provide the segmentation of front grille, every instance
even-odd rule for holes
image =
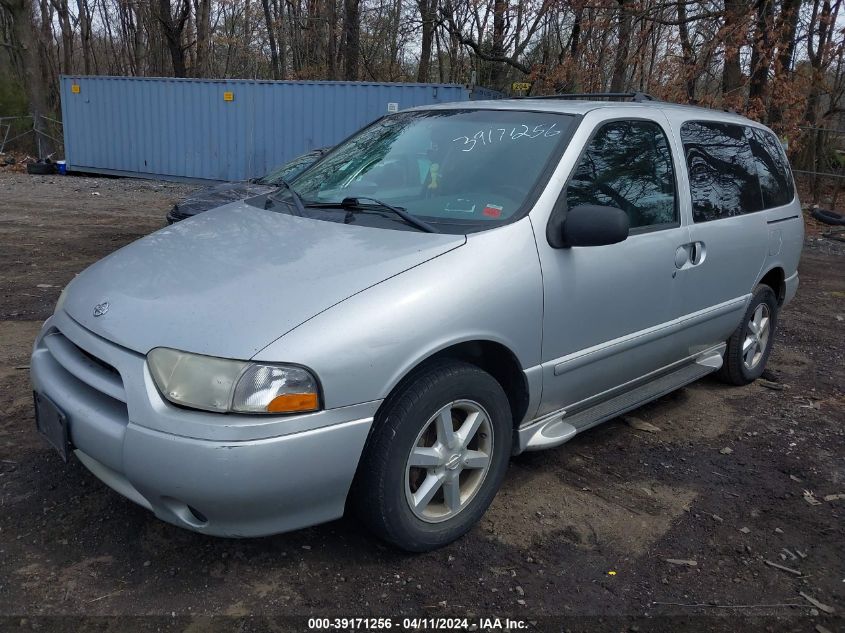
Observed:
[[[43,344],[47,349],[56,363],[93,393],[90,395],[104,396],[122,403],[126,404],[126,396],[122,378],[119,372],[114,366],[73,342],[56,328],[44,337]]]
[[[78,351],[96,365],[108,372],[120,378],[120,374],[116,368],[76,345],[67,339],[69,343],[75,346]]]

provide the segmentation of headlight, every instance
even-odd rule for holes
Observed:
[[[146,356],[153,380],[166,399],[178,405],[217,412],[262,413],[283,413],[315,411],[319,408],[319,396],[316,378],[304,368],[293,366],[264,364],[224,359],[189,353],[167,348],[155,348]]]

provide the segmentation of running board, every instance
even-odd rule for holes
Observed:
[[[541,418],[518,431],[516,452],[540,450],[561,445],[578,433],[603,422],[616,417],[699,379],[721,367],[724,347],[720,345],[718,349],[709,351],[701,356],[696,361],[593,406],[568,416],[566,411],[557,411]]]

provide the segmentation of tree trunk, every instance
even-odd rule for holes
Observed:
[[[133,12],[134,20],[133,57],[136,75],[142,76],[146,74],[147,70],[146,58],[147,54],[146,40],[144,36],[142,7],[140,3],[136,3],[129,10]]]
[[[695,103],[696,73],[694,51],[690,40],[687,20],[686,5],[686,0],[678,0],[677,5],[677,15],[679,26],[679,34],[682,51],[683,73],[684,71],[687,99],[691,103]]]
[[[421,46],[420,60],[418,70],[417,81],[421,83],[429,82],[432,47],[434,38],[435,20],[437,8],[437,0],[418,0],[418,4],[422,21]]]
[[[434,33],[435,37],[435,43],[437,60],[438,76],[438,81],[441,83],[447,82],[446,81],[444,72],[443,55],[441,44],[440,35],[436,29],[435,29]]]
[[[774,71],[774,81],[776,88],[785,77],[790,74],[797,43],[797,33],[801,4],[802,0],[783,0],[780,9],[777,33],[779,45]],[[784,110],[783,103],[776,98],[772,98],[769,110],[768,120],[770,125],[777,125],[783,120]]]
[[[188,0],[182,0],[178,15],[173,17],[170,0],[158,0],[158,13],[157,17],[160,24],[167,48],[170,54],[174,77],[186,77],[185,51],[182,45],[182,36],[190,11],[190,5]],[[78,0],[82,3],[86,0]]]
[[[69,74],[73,73],[73,43],[74,39],[72,26],[70,22],[68,8],[66,2],[63,2],[63,12],[59,12],[59,16],[62,39],[63,67],[62,72]]]
[[[27,96],[30,114],[33,119],[33,128],[35,132],[39,158],[50,156],[55,152],[53,141],[47,135],[49,131],[45,117],[51,115],[48,100],[49,89],[45,80],[45,71],[39,49],[38,37],[36,34],[31,2],[27,0],[0,0],[0,4],[10,13],[12,22],[12,34],[17,45],[16,53],[19,59],[19,66],[23,75],[23,83]]]
[[[326,49],[325,53],[327,73],[327,80],[338,80],[338,54],[337,21],[338,16],[337,7],[337,0],[326,0],[326,20],[327,26]]]
[[[83,55],[83,70],[86,75],[92,73],[91,33],[91,24],[92,20],[89,7],[86,0],[77,0],[78,14],[80,29],[81,44]]]
[[[210,36],[211,26],[210,22],[211,10],[211,0],[194,0],[196,32],[196,61],[193,75],[196,77],[208,77],[210,70]],[[268,32],[271,33],[270,25],[268,25]]]
[[[360,56],[360,29],[359,4],[360,0],[344,0],[344,32],[345,54],[345,67],[344,78],[348,81],[356,81],[358,78],[358,72]]]
[[[618,4],[618,39],[613,71],[610,87],[610,92],[623,92],[627,86],[627,74],[628,58],[631,35],[631,16],[626,4],[626,0],[617,0]]]
[[[505,38],[507,26],[507,14],[508,6],[506,0],[494,0],[493,17],[493,29],[491,55],[496,60],[502,60],[505,56]],[[490,78],[492,87],[498,90],[502,90],[505,86],[506,76],[507,69],[502,61],[492,61]]]
[[[749,88],[749,101],[763,100],[768,82],[772,54],[773,0],[757,0],[754,44],[750,63],[751,69]]]
[[[262,2],[271,54],[272,77],[277,80],[281,78],[279,59],[274,28],[273,19],[270,8],[269,0],[262,0]]]
[[[566,76],[564,90],[576,93],[581,91],[579,74],[577,70],[578,58],[580,50],[583,14],[584,8],[580,5],[574,14],[572,29],[570,39],[569,54],[570,60],[566,70]]]
[[[783,0],[780,13],[781,17],[781,26],[782,30],[780,37],[781,46],[778,53],[776,73],[787,73],[791,72],[793,60],[797,43],[797,32],[799,21],[802,0]]]
[[[400,65],[399,59],[400,39],[399,31],[402,11],[402,4],[403,0],[394,0],[392,10],[390,13],[388,39],[389,45],[386,51],[388,55],[387,66],[387,81],[401,81],[401,70],[397,78],[397,70]]]
[[[729,106],[736,106],[740,99],[740,91],[742,87],[742,74],[740,52],[742,41],[742,17],[743,3],[739,0],[724,0],[724,63],[722,79],[722,93],[724,103]]]

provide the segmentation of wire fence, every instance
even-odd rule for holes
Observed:
[[[32,115],[21,115],[0,117],[0,155],[12,150],[28,153],[35,151],[36,158],[55,158],[56,154],[63,154],[62,122],[45,115],[40,115],[40,125],[36,125],[36,121]],[[44,152],[47,147],[53,148],[51,152]]]
[[[801,134],[798,152],[792,157],[793,170],[802,200],[834,211],[845,188],[845,130],[805,126],[800,128]]]

